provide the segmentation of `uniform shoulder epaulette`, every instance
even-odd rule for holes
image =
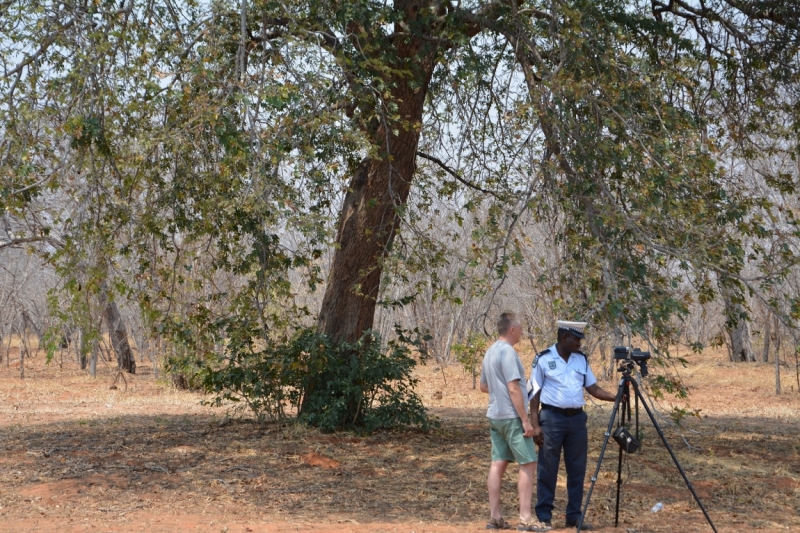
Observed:
[[[532,364],[532,368],[534,368],[535,369],[538,363],[539,358],[544,355],[545,355],[550,352],[550,348],[547,349],[542,351],[537,354],[534,358]]]
[[[577,351],[572,353],[576,353],[581,355],[585,357],[585,358],[587,357],[586,354],[580,351]]]

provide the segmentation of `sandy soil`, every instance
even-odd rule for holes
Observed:
[[[348,434],[326,435],[297,425],[260,424],[202,404],[203,395],[175,390],[156,379],[145,363],[140,364],[140,373],[110,389],[117,372],[104,364],[94,380],[70,363],[45,365],[42,354],[27,362],[23,380],[13,352],[10,367],[0,349],[0,532],[274,532],[279,531],[358,532],[456,532],[484,530],[487,508],[485,478],[489,460],[489,442],[484,417],[486,397],[472,388],[472,379],[458,367],[429,364],[419,369],[421,396],[441,425],[431,432],[384,433],[367,437]],[[784,395],[775,396],[772,364],[730,364],[719,353],[689,356],[689,365],[680,371],[689,387],[691,408],[701,411],[678,428],[668,419],[671,407],[686,405],[661,399],[655,404],[661,414],[658,421],[718,531],[800,531],[800,397],[792,368],[782,367]],[[645,413],[639,414],[644,433],[643,452],[623,457],[620,526],[613,528],[618,452],[613,440],[607,449],[587,517],[600,531],[655,532],[712,531]],[[609,404],[590,405],[590,475],[595,469],[611,409]],[[507,518],[515,524],[516,475],[507,474],[503,490]],[[553,525],[563,525],[564,489],[562,475]],[[649,509],[660,500],[665,508],[654,515]],[[614,390],[617,381],[604,381],[601,386]]]

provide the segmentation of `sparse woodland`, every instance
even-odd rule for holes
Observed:
[[[799,530],[800,497],[800,342],[800,0],[0,0],[0,532],[149,531],[349,532],[482,530],[487,509],[485,481],[489,446],[484,417],[487,398],[475,389],[481,360],[500,311],[516,310],[528,331],[519,348],[526,365],[553,340],[556,319],[589,321],[585,350],[605,389],[617,382],[612,347],[628,344],[654,353],[644,391],[720,532]],[[627,531],[690,532],[710,530],[651,427],[645,427],[642,453],[624,457],[622,525]],[[602,531],[613,530],[615,464],[601,471],[589,515]],[[610,408],[589,403],[590,463],[598,458]],[[507,519],[516,489],[507,476],[503,491]]]
[[[35,338],[54,365],[67,356],[93,376],[99,360],[112,361],[129,374],[146,364],[184,388],[205,388],[222,401],[239,400],[267,418],[283,418],[287,409],[321,427],[426,425],[410,372],[419,355],[472,368],[500,310],[514,309],[524,316],[532,349],[543,349],[557,318],[589,320],[593,330],[587,350],[599,354],[607,374],[612,345],[636,343],[664,362],[652,387],[680,391],[678,375],[669,369],[677,354],[725,345],[732,361],[773,361],[779,395],[782,374],[797,375],[800,296],[798,175],[800,4],[796,1],[438,1],[424,0],[370,1],[6,1],[0,1],[0,337],[5,364],[10,365],[11,339],[20,339],[19,374],[24,378],[28,339]],[[318,409],[339,405],[329,421],[315,418]]]

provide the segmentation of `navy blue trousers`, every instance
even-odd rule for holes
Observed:
[[[544,437],[544,443],[540,450],[538,459],[537,500],[534,513],[541,522],[551,520],[561,453],[563,452],[567,477],[568,504],[566,510],[566,521],[575,523],[580,519],[588,449],[587,415],[584,411],[571,417],[549,410],[541,410],[538,416]]]

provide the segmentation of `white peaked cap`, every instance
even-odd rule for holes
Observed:
[[[557,323],[559,329],[563,329],[573,333],[576,337],[580,338],[584,338],[584,330],[588,324],[587,322],[578,322],[558,320]]]

